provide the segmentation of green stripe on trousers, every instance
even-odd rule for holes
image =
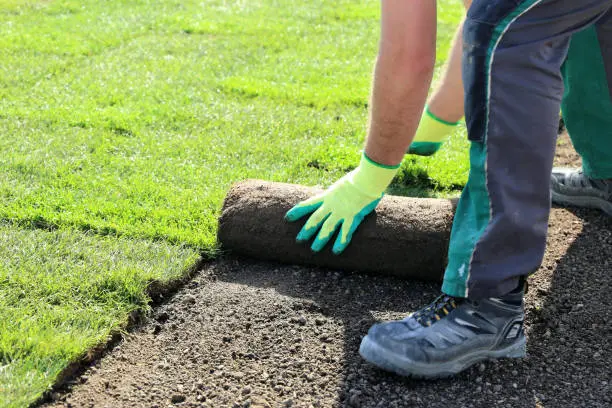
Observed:
[[[512,23],[521,15],[541,0],[527,0],[522,3],[497,24],[493,31],[488,50],[486,63],[487,79],[484,85],[488,88],[486,104],[487,110],[485,133],[483,142],[472,142],[470,149],[470,173],[455,214],[449,247],[448,262],[441,291],[449,295],[459,297],[469,297],[468,285],[470,278],[470,266],[473,254],[491,219],[491,205],[487,183],[486,169],[487,155],[486,148],[490,102],[490,89],[492,66],[496,49],[502,37]]]

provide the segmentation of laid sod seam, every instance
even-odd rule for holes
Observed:
[[[193,279],[196,273],[204,269],[205,265],[212,260],[203,256],[191,267],[186,270],[184,275],[168,281],[155,280],[149,283],[145,291],[145,295],[152,300],[147,304],[147,310],[142,309],[129,312],[126,321],[111,329],[106,339],[87,350],[83,354],[72,361],[59,373],[51,387],[43,392],[38,399],[31,403],[31,406],[36,406],[52,401],[53,394],[58,391],[65,391],[69,382],[78,377],[93,363],[99,360],[109,353],[123,340],[125,335],[137,328],[143,323],[148,310],[159,306],[170,298],[188,282]]]
[[[176,288],[203,262],[200,253],[192,249],[161,242],[97,236],[67,229],[52,231],[18,229],[13,226],[0,224],[0,339],[0,407],[22,407],[37,399],[55,383],[61,373],[70,374],[73,362],[88,361],[88,350],[102,350],[112,334],[128,327],[128,316],[135,316],[150,309],[150,293],[159,298],[159,292]]]

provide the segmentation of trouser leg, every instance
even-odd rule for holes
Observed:
[[[539,267],[544,254],[550,205],[549,187],[558,125],[558,116],[563,90],[561,67],[566,57],[571,35],[591,25],[612,6],[611,0],[585,0],[578,2],[571,0],[476,0],[469,11],[464,29],[463,75],[466,98],[466,120],[470,142],[470,175],[456,212],[449,249],[449,259],[442,290],[452,296],[489,297],[505,294],[517,286],[520,278],[533,272]]]
[[[567,129],[575,148],[582,158],[584,171],[587,176],[597,179],[612,179],[612,12],[608,12],[591,27],[574,35],[571,40],[567,59],[562,69],[565,85],[565,91],[562,104],[563,114]]]

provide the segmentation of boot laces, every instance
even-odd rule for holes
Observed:
[[[578,170],[568,175],[566,179],[566,183],[570,186],[576,188],[583,188],[587,187],[594,188],[601,190],[608,193],[612,191],[612,179],[593,179],[589,177],[584,174],[583,170]]]
[[[458,306],[460,299],[455,298],[444,294],[442,294],[435,299],[431,304],[413,313],[411,317],[423,326],[430,326],[434,323],[442,319]]]

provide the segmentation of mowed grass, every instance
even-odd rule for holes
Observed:
[[[70,362],[80,357],[88,349],[105,341],[111,330],[124,325],[130,312],[147,309],[148,298],[146,294],[147,285],[153,280],[168,281],[178,278],[198,263],[199,253],[193,249],[171,245],[167,243],[99,236],[67,230],[50,231],[38,230],[20,230],[8,225],[0,225],[0,344],[0,406],[24,406],[31,402],[52,383],[59,372]]]
[[[288,1],[129,1],[74,1],[28,2],[5,9],[0,18],[0,70],[5,81],[0,91],[0,165],[0,217],[25,225],[70,225],[80,229],[190,244],[207,250],[214,247],[216,220],[224,194],[232,182],[249,177],[306,184],[328,185],[358,163],[365,132],[369,87],[378,38],[379,2],[316,1],[298,5]],[[467,163],[465,150],[454,143],[433,159],[407,159],[402,184],[430,195],[429,188],[445,191],[465,182]],[[454,20],[441,26],[440,60],[446,55],[448,42],[463,8],[455,2],[441,5],[441,16],[448,9]]]
[[[327,186],[358,164],[365,134],[368,96],[379,31],[379,1],[294,2],[286,1],[153,0],[55,1],[6,0],[0,3],[0,208],[1,231],[0,312],[0,402],[18,407],[32,400],[52,383],[59,370],[122,324],[130,311],[147,308],[146,286],[152,280],[174,280],[192,267],[198,255],[214,256],[217,219],[225,193],[233,182],[247,178]],[[392,192],[428,196],[455,194],[467,177],[468,161],[463,127],[434,158],[407,158],[392,188]],[[442,66],[453,32],[464,10],[458,0],[439,1],[438,67]]]

